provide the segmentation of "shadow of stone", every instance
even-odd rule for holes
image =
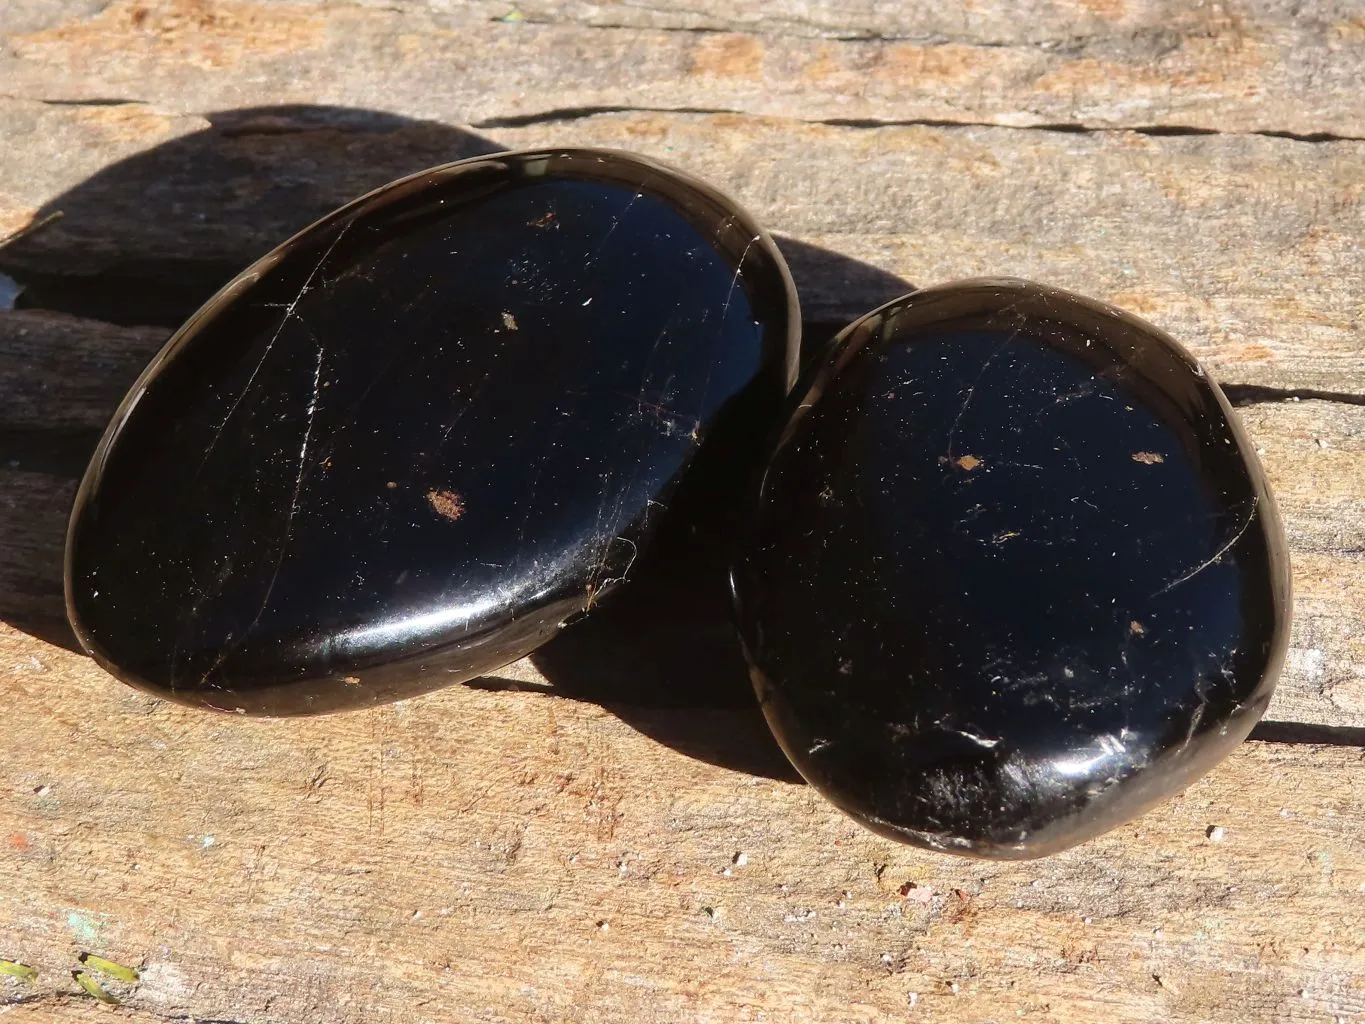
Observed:
[[[802,361],[804,367],[819,358],[830,340],[853,319],[913,290],[914,286],[897,276],[879,268],[813,245],[779,235],[775,240],[789,266],[802,302],[803,318]]]
[[[374,111],[298,105],[225,111],[207,115],[210,128],[169,141],[107,167],[44,206],[36,221],[59,215],[45,227],[0,250],[0,270],[22,286],[15,308],[42,308],[122,325],[151,324],[175,328],[239,270],[285,239],[351,199],[415,171],[446,162],[497,152],[505,148],[476,133]]]
[[[239,270],[289,236],[351,199],[417,169],[503,150],[494,139],[450,127],[373,111],[326,107],[282,106],[210,114],[208,129],[170,141],[111,165],[45,206],[38,219],[61,213],[44,227],[0,250],[0,272],[19,283],[16,308],[54,311],[112,324],[175,328]],[[605,706],[634,728],[691,756],[741,771],[787,779],[797,778],[763,723],[731,621],[727,568],[749,470],[717,460],[707,474],[688,474],[656,542],[617,596],[533,655],[548,687],[486,677],[467,686],[530,689]],[[28,479],[1,504],[0,619],[43,639],[76,649],[61,606],[61,558],[66,516],[75,484],[100,435],[94,429],[80,434],[0,436],[0,452],[11,480]],[[843,324],[843,311],[868,310],[911,289],[909,284],[884,271],[793,239],[778,238],[801,292],[820,296],[821,318],[806,322],[803,362],[813,360]],[[109,412],[159,345],[150,333],[145,354],[109,381]],[[771,432],[776,424],[740,424],[738,428]]]

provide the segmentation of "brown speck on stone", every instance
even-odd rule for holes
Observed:
[[[552,211],[548,211],[542,215],[528,222],[528,226],[543,228],[548,227],[556,221],[556,214]]]
[[[433,509],[440,515],[448,520],[455,521],[461,518],[465,511],[464,499],[458,493],[448,490],[433,489],[427,492],[427,498]]]
[[[502,320],[506,328],[511,331],[518,331],[518,326],[517,321],[512,313],[504,311],[501,315]]]
[[[1144,451],[1139,451],[1132,453],[1132,461],[1148,465],[1159,464],[1164,462],[1164,456],[1159,453]]]
[[[974,470],[983,464],[982,460],[972,455],[968,454],[959,457],[954,460],[954,464],[963,470],[969,472]]]
[[[1130,621],[1129,626],[1130,633],[1138,636],[1145,635],[1146,629],[1142,623],[1135,619]]]
[[[394,481],[388,481],[386,484],[386,488],[391,490],[397,488],[397,483]]]
[[[359,677],[351,675],[343,677],[343,682],[348,685],[355,686],[360,685],[361,681]]]

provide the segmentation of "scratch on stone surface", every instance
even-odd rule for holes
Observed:
[[[599,573],[605,566],[606,558],[612,545],[618,541],[631,545],[632,551],[630,559],[622,570],[620,576],[604,578],[595,584],[595,592],[599,593],[611,584],[625,581],[639,554],[638,544],[626,537],[616,536],[605,547],[602,563],[598,567]]]
[[[310,401],[306,414],[306,424],[298,458],[299,463],[287,518],[285,540],[281,550],[281,563],[283,558],[283,549],[288,543],[292,530],[293,523],[298,511],[302,485],[307,466],[307,459],[321,393],[321,377],[325,354],[325,350],[321,343],[318,347]],[[274,575],[278,577],[278,563]],[[274,577],[270,585],[273,589]]]
[[[285,308],[277,328],[262,353],[243,388],[214,433],[196,473],[202,470],[228,424],[254,385],[255,381],[289,320],[296,315],[297,306],[311,289],[313,282],[349,230],[350,222],[346,222],[342,227],[319,261],[314,267],[293,299]]]
[[[947,834],[943,834],[910,828],[887,819],[872,815],[866,815],[869,821],[884,828],[923,843],[932,848],[940,850],[955,849],[971,849],[975,845],[972,840]]]
[[[523,507],[523,514],[521,523],[518,529],[517,542],[519,550],[524,545],[525,531],[530,516],[535,508],[535,494],[547,459],[543,457],[537,461],[535,470],[531,477],[528,489],[525,497],[521,503]]]
[[[1023,328],[1016,328],[985,361],[973,382],[968,388],[962,405],[950,428],[947,438],[946,458],[951,463],[956,461],[953,455],[953,446],[957,431],[973,399],[976,389],[993,362],[1019,334]]]
[[[267,608],[282,567],[292,536],[293,525],[298,511],[303,482],[307,466],[307,457],[321,394],[321,379],[325,353],[325,348],[319,340],[310,402],[306,414],[307,418],[305,430],[298,457],[299,464],[293,489],[283,538],[280,545],[271,576],[257,613],[242,634],[238,644],[224,647],[211,666],[202,676],[201,682],[207,682],[210,674],[219,667],[230,653],[255,629]]]
[[[613,537],[604,542],[601,552],[596,558],[586,586],[586,600],[585,609],[591,609],[596,602],[600,589],[600,582],[609,554]],[[604,534],[603,523],[606,516],[607,497],[611,474],[607,472],[598,475],[601,485],[598,506],[592,535],[600,537]]]
[[[612,526],[609,532],[602,527],[607,503],[606,494],[611,477],[610,473],[602,474],[603,492],[599,506],[597,523],[595,530],[599,536],[610,534],[593,569],[587,588],[588,599],[586,607],[590,609],[608,585],[625,581],[639,553],[638,545],[633,541],[616,533],[616,524],[641,474],[641,467],[638,463],[629,478],[619,490],[616,501],[610,512]],[[617,577],[604,577],[613,545],[619,541],[629,544],[632,549],[630,560]]]
[[[992,749],[1000,743],[1000,738],[990,738],[984,737],[967,730],[957,729],[957,734],[977,745],[985,749]]]
[[[469,410],[476,404],[494,376],[488,373],[481,381],[449,423],[443,430],[436,448],[436,453],[440,452],[448,441],[450,436]],[[457,401],[460,396],[456,394]]]
[[[1188,747],[1195,737],[1211,699],[1206,678],[1201,675],[1195,679],[1194,690],[1199,702],[1191,715],[1184,739],[1177,750],[1183,750]]]
[[[680,421],[682,417],[665,408],[663,402],[667,400],[667,395],[658,403],[650,403],[644,398],[648,388],[651,368],[658,352],[673,325],[671,318],[664,326],[656,337],[644,362],[638,391],[633,399],[637,412],[643,412],[647,409],[654,413],[659,420],[665,424],[667,433],[671,435],[676,421]],[[672,379],[670,375],[669,380],[665,382],[665,392]]]
[[[1040,410],[1038,418],[1056,406],[1068,404],[1072,401],[1090,396],[1096,392],[1094,383],[1083,385],[1068,392],[1056,395],[1051,403]]]
[[[760,240],[761,235],[755,235],[750,239],[737,262],[731,285],[721,312],[721,318],[722,328],[740,279],[742,275],[743,264],[754,244]]]
[[[648,416],[662,424],[665,436],[672,436],[675,432],[679,432],[685,420],[684,416],[671,410],[660,404],[648,402],[641,397],[633,398],[637,413]],[[620,397],[630,397],[623,394]]]
[[[749,241],[737,261],[732,281],[720,314],[718,325],[718,335],[723,338],[729,310],[741,276],[744,262],[755,243],[761,239],[761,235],[755,235]],[[701,436],[700,429],[706,417],[706,406],[715,365],[715,360],[709,360],[706,373],[700,393],[695,420],[690,432],[690,436],[694,443],[699,441]],[[715,238],[719,239],[721,232],[735,220],[734,215],[729,215],[717,231]]]
[[[1228,541],[1212,556],[1191,570],[1173,580],[1152,594],[1153,597],[1164,594],[1192,579],[1219,561],[1232,547],[1236,545],[1254,522],[1260,498],[1253,496],[1250,509],[1246,519],[1233,537]]]
[[[595,256],[600,256],[610,238],[625,219],[629,212],[638,199],[642,198],[643,193],[637,191],[623,209],[619,216],[614,218],[610,227],[598,247]]]

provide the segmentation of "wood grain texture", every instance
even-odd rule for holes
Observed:
[[[55,434],[102,431],[118,403],[137,376],[168,338],[168,332],[157,328],[127,328],[40,311],[0,311],[0,392],[5,398],[0,416],[0,433],[48,431]]]
[[[994,273],[1032,278],[1100,297],[1145,316],[1182,340],[1223,382],[1365,395],[1365,335],[1356,267],[1364,234],[1365,142],[1308,143],[1256,136],[1151,137],[1128,132],[1074,134],[1000,128],[890,127],[863,129],[729,115],[618,114],[483,133],[422,121],[317,108],[235,112],[205,119],[156,114],[137,107],[66,108],[0,101],[0,118],[24,144],[0,151],[0,219],[16,226],[60,209],[64,218],[0,254],[0,266],[77,274],[167,265],[213,266],[221,281],[297,229],[358,193],[428,164],[504,146],[593,145],[633,149],[679,165],[729,190],[787,243],[807,318],[845,321],[915,285]]]
[[[0,633],[5,698],[25,737],[0,768],[10,798],[0,809],[1,912],[10,938],[6,953],[43,971],[28,1014],[62,1020],[71,1007],[51,994],[74,990],[65,971],[82,948],[143,968],[141,986],[115,989],[147,1020],[189,1016],[236,1021],[611,1021],[858,1020],[1210,1021],[1324,1020],[1365,1012],[1365,866],[1357,831],[1365,784],[1361,750],[1252,744],[1172,802],[1112,835],[1041,863],[989,864],[914,852],[862,832],[803,787],[708,766],[644,737],[604,710],[539,694],[455,690],[370,713],[271,723],[187,712],[123,689],[76,656]],[[742,712],[671,712],[673,723],[729,730]]]
[[[64,523],[85,454],[142,367],[168,335],[152,328],[124,328],[38,311],[0,313],[0,389],[11,398],[0,410],[0,438],[17,433],[28,448],[10,468],[0,469],[0,500],[8,512],[0,522],[0,616],[50,639],[65,636],[60,583]],[[1290,539],[1295,589],[1295,626],[1288,664],[1267,720],[1365,729],[1365,518],[1365,406],[1319,401],[1261,403],[1243,409],[1240,414],[1262,456]],[[51,421],[77,438],[46,457],[32,447],[46,407],[55,410]]]
[[[36,986],[0,976],[0,1011],[19,1021],[214,1021],[218,1024],[747,1021],[1328,1022],[1365,1020],[1365,760],[1365,561],[1365,333],[1358,263],[1365,238],[1365,18],[1356,0],[1178,3],[1174,0],[1034,0],[910,5],[879,0],[360,0],[0,0],[0,237],[57,211],[62,217],[0,252],[34,310],[0,312],[0,686],[7,724],[0,760],[0,956],[39,967]],[[595,144],[642,151],[715,181],[775,231],[797,277],[808,322],[824,332],[915,286],[986,273],[1031,277],[1107,299],[1143,315],[1190,347],[1239,401],[1284,516],[1294,563],[1295,625],[1288,665],[1268,717],[1288,730],[1318,726],[1333,746],[1251,742],[1178,798],[1097,842],[1041,862],[995,865],[919,853],[865,834],[790,777],[755,711],[696,698],[613,703],[650,683],[627,656],[622,680],[561,655],[520,662],[489,680],[379,710],[306,721],[248,721],[187,711],[127,690],[71,650],[60,602],[61,542],[77,476],[114,404],[175,323],[238,269],[338,204],[410,171],[497,148]],[[138,986],[108,985],[125,1005],[111,1010],[80,991],[69,974],[83,951],[142,967]]]
[[[1365,136],[1365,104],[1355,76],[1365,50],[1365,22],[1358,7],[1345,2],[1291,15],[1288,5],[1263,2],[1204,5],[1116,0],[934,5],[875,3],[660,4],[490,3],[305,4],[235,0],[114,0],[93,16],[88,3],[36,5],[30,0],[8,27],[8,56],[0,64],[10,94],[49,100],[135,100],[180,113],[275,102],[321,102],[351,106],[384,105],[423,116],[475,122],[587,107],[705,108],[806,119],[942,120],[1022,125],[1065,123],[1092,127],[1179,126],[1220,131],[1285,131]]]

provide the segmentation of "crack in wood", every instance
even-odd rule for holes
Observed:
[[[1153,137],[1211,136],[1276,138],[1309,144],[1365,141],[1365,137],[1327,132],[1302,133],[1276,129],[1226,130],[1179,124],[1127,125],[1095,125],[1082,122],[1041,122],[1033,124],[1012,124],[986,120],[930,118],[802,118],[789,115],[767,114],[726,107],[607,105],[586,105],[486,118],[469,124],[471,128],[483,130],[572,122],[608,115],[637,113],[690,116],[721,115],[862,130],[896,127],[927,127],[949,129],[982,128],[1074,134],[1116,134],[1129,133]]]
[[[1233,407],[1245,407],[1261,404],[1290,402],[1306,400],[1319,401],[1349,405],[1365,406],[1365,395],[1307,388],[1283,388],[1246,384],[1220,384],[1221,389]]]

